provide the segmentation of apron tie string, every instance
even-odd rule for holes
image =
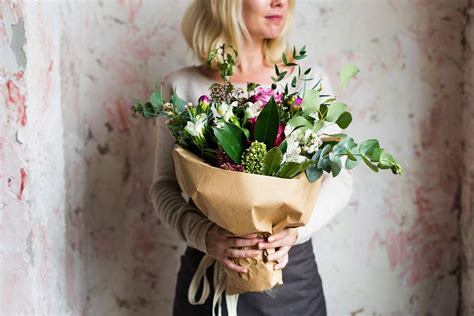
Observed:
[[[218,316],[222,316],[222,298],[225,294],[225,298],[227,306],[228,316],[237,316],[237,306],[239,294],[229,295],[225,292],[226,280],[226,274],[221,264],[213,258],[207,254],[204,255],[191,281],[188,292],[188,301],[193,305],[201,305],[205,303],[210,293],[210,287],[206,272],[208,268],[214,265],[213,282],[214,290],[212,306],[212,316],[216,316],[215,311],[216,305],[218,308]],[[202,290],[201,297],[196,301],[196,296],[202,282]]]

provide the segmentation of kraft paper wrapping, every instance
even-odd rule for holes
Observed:
[[[261,232],[264,236],[276,233],[287,227],[296,227],[305,225],[309,220],[313,210],[323,177],[312,183],[308,181],[304,172],[291,179],[281,178],[226,170],[209,165],[200,157],[176,144],[172,152],[177,180],[182,190],[189,195],[194,205],[214,223],[238,236]],[[262,255],[252,258],[233,258],[237,264],[247,267],[248,272],[244,274],[224,269],[227,275],[226,292],[232,294],[263,291],[283,283],[281,270],[273,270],[274,262],[266,262],[267,250],[262,250]]]

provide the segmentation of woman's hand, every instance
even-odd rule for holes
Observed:
[[[263,249],[276,248],[274,253],[267,256],[268,261],[276,261],[278,262],[274,267],[275,270],[283,269],[287,265],[288,261],[288,252],[295,243],[298,237],[298,228],[286,228],[276,234],[272,235],[268,237],[268,242],[259,242],[258,249]]]
[[[261,238],[257,238],[257,234],[253,234],[242,236],[236,236],[215,224],[208,230],[206,237],[206,243],[207,253],[218,261],[224,266],[234,271],[241,273],[246,273],[247,269],[234,263],[229,257],[237,258],[256,257],[262,252],[256,249],[236,249],[236,247],[254,247],[259,242],[265,240]]]

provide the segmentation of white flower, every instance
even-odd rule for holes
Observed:
[[[261,101],[258,101],[254,103],[250,102],[248,102],[244,105],[248,106],[245,108],[248,118],[253,118],[257,116],[258,116],[262,109],[262,105]]]
[[[226,58],[227,60],[227,55],[229,55],[235,60],[237,56],[236,57],[236,53],[235,51],[232,47],[226,46],[224,50],[224,55]]]
[[[216,109],[213,105],[211,108],[214,118],[222,118],[225,120],[224,121],[228,122],[230,118],[234,115],[233,111],[233,107],[237,106],[238,102],[234,101],[233,103],[229,104],[225,103],[227,102],[222,102]]]
[[[303,149],[306,153],[310,154],[315,152],[319,147],[322,143],[322,141],[320,137],[314,132],[310,129],[307,129],[305,133],[303,139],[304,142]]]
[[[194,122],[188,121],[186,126],[185,129],[190,135],[195,137],[202,138],[204,137],[203,133],[206,126],[207,120],[207,115],[204,113],[202,113],[197,115]]]
[[[223,52],[222,48],[219,48],[216,53],[213,57],[211,61],[211,65],[213,66],[217,66],[218,64],[222,64],[224,63]]]
[[[308,158],[304,157],[306,156],[300,155],[301,152],[299,136],[301,136],[299,130],[295,130],[287,139],[287,146],[285,154],[284,153],[282,162],[295,162],[300,163],[306,160]]]

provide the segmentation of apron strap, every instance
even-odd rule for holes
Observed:
[[[218,316],[222,316],[222,297],[225,295],[227,306],[228,316],[237,316],[237,306],[239,294],[231,295],[225,294],[226,277],[225,272],[221,264],[207,254],[202,259],[191,281],[188,291],[188,301],[193,305],[201,305],[205,303],[210,293],[210,286],[207,278],[206,271],[210,266],[214,265],[213,281],[214,291],[212,306],[212,316],[215,316],[215,308],[218,307]],[[196,295],[202,282],[202,293],[200,298],[196,301]]]

